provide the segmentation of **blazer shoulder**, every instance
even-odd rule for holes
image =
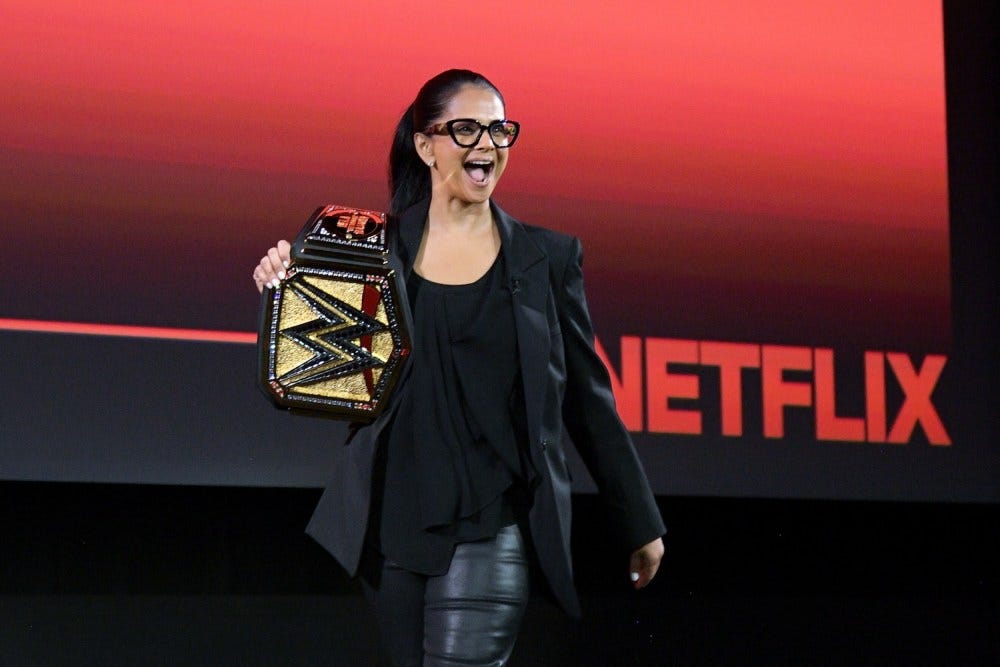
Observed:
[[[574,261],[578,262],[581,255],[580,242],[576,237],[541,226],[526,223],[508,214],[495,204],[491,202],[502,226],[501,232],[505,241],[510,240],[515,248],[528,249],[520,245],[526,241],[528,246],[534,246],[548,261],[550,276],[557,282],[562,280],[569,263]]]
[[[578,237],[540,226],[522,223],[527,234],[545,254],[549,260],[550,270],[554,276],[563,276],[568,263],[575,260],[580,253],[581,243]]]

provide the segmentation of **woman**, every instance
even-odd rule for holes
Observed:
[[[515,221],[490,200],[519,132],[519,124],[508,120],[500,91],[483,76],[466,70],[448,70],[426,82],[400,120],[390,155],[393,264],[404,278],[413,324],[414,349],[403,377],[386,411],[370,425],[355,425],[307,530],[353,575],[359,573],[394,664],[504,664],[511,651],[528,595],[528,562],[534,557],[553,595],[570,614],[579,615],[570,559],[570,481],[560,436],[564,424],[614,514],[631,555],[630,572],[634,587],[643,588],[655,575],[663,552],[663,524],[629,437],[615,410],[608,374],[593,348],[593,334],[583,290],[581,246],[578,239]],[[283,240],[263,258],[252,274],[259,290],[282,279],[289,262],[289,244]]]

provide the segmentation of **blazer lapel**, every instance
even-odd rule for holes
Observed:
[[[428,215],[430,200],[426,199],[415,204],[403,212],[395,222],[396,233],[392,235],[394,253],[399,259],[402,279],[405,284],[410,278]]]
[[[529,236],[523,226],[491,202],[501,237],[503,254],[508,275],[507,282],[513,297],[515,322],[526,406],[528,433],[533,445],[540,439],[542,418],[545,401],[546,376],[550,351],[550,334],[547,317],[547,304],[550,291],[548,261],[547,257]],[[534,454],[535,447],[529,447]]]

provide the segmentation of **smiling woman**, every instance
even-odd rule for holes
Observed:
[[[462,83],[450,96],[439,118],[426,117],[428,121],[440,121],[412,134],[414,151],[401,150],[397,155],[419,160],[430,167],[431,202],[426,233],[429,241],[423,244],[416,258],[414,268],[421,276],[437,282],[451,284],[471,283],[484,274],[499,252],[500,238],[487,203],[506,168],[510,149],[519,126],[506,120],[503,100],[494,87],[480,83]],[[400,125],[405,125],[417,114],[406,114]],[[515,128],[512,135],[503,129],[505,125]],[[414,120],[416,128],[424,124]]]
[[[629,436],[616,411],[608,373],[597,353],[583,289],[580,240],[515,220],[491,201],[521,127],[508,118],[500,91],[482,75],[466,70],[448,70],[426,82],[399,122],[390,155],[389,265],[402,277],[404,315],[412,324],[413,347],[400,381],[384,412],[371,424],[355,426],[307,531],[353,575],[359,575],[394,665],[502,665],[510,655],[529,594],[529,563],[535,559],[550,591],[570,614],[580,614],[570,563],[570,478],[561,438],[564,424],[612,511],[624,546],[631,551],[628,574],[635,588],[646,586],[656,573],[663,553],[663,522]],[[258,289],[280,283],[291,260],[288,242],[280,241],[253,270]]]

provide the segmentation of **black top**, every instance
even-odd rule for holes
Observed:
[[[384,439],[376,472],[375,504],[371,535],[382,554],[410,571],[431,575],[446,572],[456,543],[493,537],[502,525],[513,523],[517,511],[523,511],[525,491],[535,476],[523,445],[526,439],[525,410],[512,302],[501,253],[487,272],[475,282],[463,285],[445,285],[432,282],[412,272],[407,284],[414,325],[410,375],[401,390],[400,405]]]

